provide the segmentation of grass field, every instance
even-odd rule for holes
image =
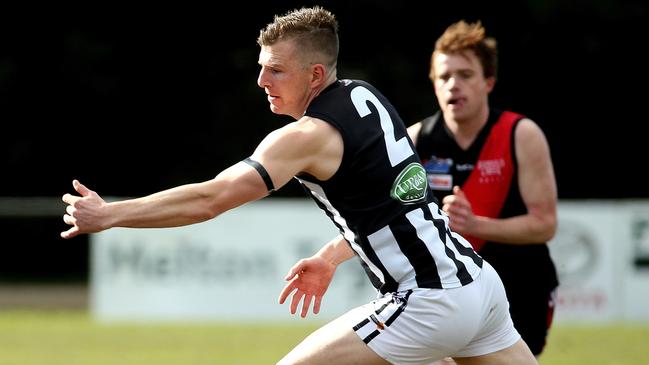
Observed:
[[[299,325],[206,324],[166,325],[111,325],[95,323],[84,311],[29,311],[12,310],[0,312],[0,365],[128,365],[132,364],[179,365],[252,365],[273,364],[295,344],[318,325],[311,322]],[[649,364],[649,326],[587,326],[581,327],[556,325],[552,330],[546,353],[540,359],[541,365],[626,365]]]

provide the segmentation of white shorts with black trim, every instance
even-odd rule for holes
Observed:
[[[349,313],[354,318],[359,318],[354,330],[361,339],[380,356],[394,364],[427,364],[445,357],[465,357],[482,355],[504,349],[516,343],[521,337],[514,327],[509,312],[509,306],[503,285],[495,270],[485,261],[481,273],[472,283],[462,287],[451,289],[417,289],[394,293],[389,293],[374,301],[353,310]]]

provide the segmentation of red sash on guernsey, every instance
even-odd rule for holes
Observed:
[[[514,173],[514,168],[511,150],[511,135],[514,123],[524,116],[512,112],[504,111],[492,128],[481,150],[477,163],[462,188],[467,198],[471,204],[473,213],[478,216],[497,218],[503,206],[509,190]],[[464,235],[477,252],[484,245],[485,240],[468,235]]]

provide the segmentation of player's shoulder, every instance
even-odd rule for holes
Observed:
[[[514,132],[515,141],[517,148],[528,149],[535,149],[539,146],[547,146],[548,142],[545,134],[540,125],[530,118],[524,117],[518,123]]]
[[[516,135],[529,136],[544,136],[544,133],[540,126],[533,119],[523,116],[518,122],[516,128]]]
[[[329,137],[333,134],[338,133],[336,129],[329,123],[319,118],[305,115],[298,120],[290,123],[272,132],[278,137],[295,142],[307,142],[311,140],[325,138]]]

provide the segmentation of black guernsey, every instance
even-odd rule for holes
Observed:
[[[368,83],[355,80],[339,80],[325,89],[310,104],[304,115],[326,121],[340,132],[344,145],[344,155],[337,171],[328,181],[320,181],[311,176],[300,175],[296,177],[320,207],[331,219],[359,258],[373,285],[383,293],[419,288],[453,288],[468,284],[478,276],[482,265],[482,259],[465,239],[448,228],[448,217],[441,212],[435,200],[428,190],[425,172],[409,138],[405,126],[397,112],[384,96]]]

